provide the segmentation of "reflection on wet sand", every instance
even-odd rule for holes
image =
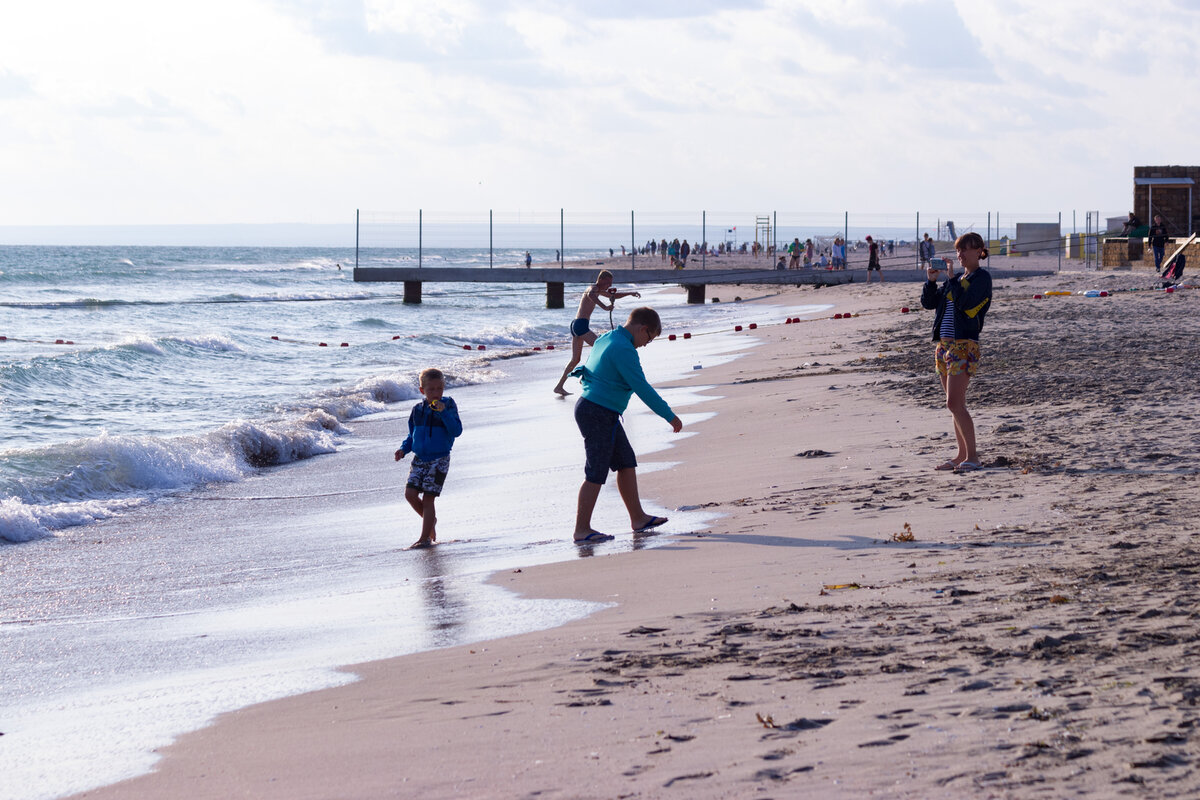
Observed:
[[[453,589],[454,576],[448,574],[447,560],[437,545],[420,551],[417,563],[420,579],[419,586],[421,599],[424,605],[423,618],[432,647],[444,647],[458,644],[460,640],[458,633],[465,620],[468,603],[464,597]]]

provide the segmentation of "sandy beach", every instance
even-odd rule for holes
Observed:
[[[90,798],[644,798],[1196,796],[1200,633],[1200,551],[1194,545],[1199,396],[1192,370],[1200,355],[1200,291],[1124,291],[1154,285],[1144,273],[1068,273],[999,281],[983,338],[983,362],[968,396],[986,469],[963,475],[932,470],[954,450],[953,433],[932,367],[931,312],[919,311],[919,283],[785,289],[789,303],[828,302],[849,316],[758,328],[759,347],[738,360],[696,373],[684,383],[711,385],[703,410],[718,412],[670,450],[649,456],[675,465],[641,475],[642,493],[667,508],[702,509],[723,515],[709,529],[638,550],[500,572],[491,582],[530,598],[577,598],[609,604],[605,611],[551,630],[345,668],[361,679],[349,685],[245,708],[175,742],[153,774],[81,795]],[[1094,288],[1112,292],[1107,298],[1043,294]]]

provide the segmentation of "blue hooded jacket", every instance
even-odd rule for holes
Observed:
[[[418,403],[412,409],[408,422],[409,435],[400,446],[403,451],[410,452],[423,461],[435,460],[450,454],[455,438],[461,435],[463,428],[455,401],[449,397],[443,396],[440,401],[445,405],[442,411],[434,411],[426,400]]]

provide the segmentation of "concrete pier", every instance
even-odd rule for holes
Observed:
[[[593,282],[600,268],[592,266],[585,268],[463,268],[359,267],[354,269],[353,277],[356,282],[403,282],[405,303],[421,303],[423,282],[478,283],[545,283],[548,308],[564,308],[566,284],[587,285]],[[667,284],[680,285],[686,289],[689,303],[702,304],[706,301],[706,287],[711,284],[724,284],[827,285],[866,280],[865,270],[826,271],[735,269],[682,270],[666,269],[608,269],[614,276],[614,284],[619,286],[633,284]]]
[[[476,268],[355,267],[353,277],[356,282],[402,282],[404,286],[404,303],[420,304],[423,282],[477,283],[545,283],[548,308],[564,308],[565,284],[588,285],[594,281],[600,265],[586,267]],[[706,303],[706,290],[709,285],[833,285],[852,282],[865,284],[868,271],[860,268],[830,271],[824,269],[790,270],[733,268],[723,269],[635,269],[606,267],[613,273],[615,286],[658,284],[679,285],[686,290],[688,304]],[[887,281],[918,283],[926,280],[925,271],[913,268],[892,268],[884,270]],[[988,268],[995,278],[1013,275],[1052,274],[1054,269]]]

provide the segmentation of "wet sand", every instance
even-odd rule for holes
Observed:
[[[1052,289],[1124,289],[1152,285],[1148,276],[1126,273],[1068,273],[1000,282],[984,333],[982,366],[968,396],[986,469],[965,475],[932,471],[955,447],[932,367],[931,312],[918,312],[918,284],[789,290],[802,302],[828,302],[857,316],[759,328],[760,347],[744,359],[691,376],[719,397],[703,405],[720,413],[666,454],[674,467],[642,475],[643,494],[669,507],[699,507],[726,514],[704,532],[677,536],[668,546],[499,573],[493,582],[531,597],[572,597],[611,603],[606,611],[553,630],[352,667],[359,683],[237,711],[170,747],[158,773],[84,795],[88,797],[714,797],[1195,797],[1200,666],[1196,469],[1200,291],[1115,293],[1105,298],[1032,296]]]

